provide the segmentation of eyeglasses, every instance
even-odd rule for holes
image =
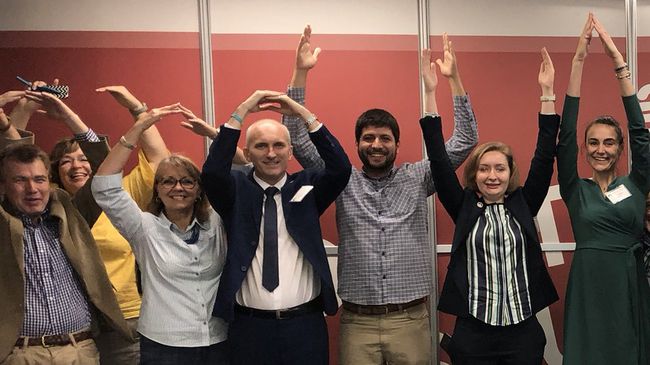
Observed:
[[[188,177],[184,177],[180,179],[178,179],[171,177],[167,177],[162,179],[159,183],[161,186],[167,189],[171,189],[175,187],[180,182],[181,187],[185,189],[191,189],[195,187],[197,182],[193,179]]]

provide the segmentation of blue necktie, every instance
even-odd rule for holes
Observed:
[[[276,187],[270,186],[265,191],[266,197],[264,211],[264,237],[262,286],[272,293],[279,283],[278,266],[278,247],[277,224],[277,209],[274,195],[280,191]]]

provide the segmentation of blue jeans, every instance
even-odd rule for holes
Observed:
[[[199,365],[205,364],[214,365],[228,365],[228,349],[226,341],[209,346],[199,347],[176,347],[163,345],[145,337],[140,334],[140,353],[141,365],[182,365],[186,364]]]

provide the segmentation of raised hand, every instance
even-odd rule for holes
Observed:
[[[448,78],[453,78],[458,77],[458,72],[455,53],[452,46],[452,43],[449,39],[447,33],[443,33],[442,40],[443,38],[443,59],[437,59],[436,62],[437,63],[442,75]]]
[[[7,116],[2,108],[0,108],[0,129],[3,129],[11,123],[7,117]]]
[[[311,115],[307,109],[303,106],[298,103],[285,94],[279,94],[281,95],[270,96],[266,97],[260,107],[261,110],[267,110],[272,111],[288,116],[299,116],[305,118]]]
[[[125,87],[120,85],[116,85],[114,86],[108,86],[97,88],[95,91],[99,93],[106,92],[110,93],[113,98],[122,106],[130,110],[136,110],[142,107],[142,103]]]
[[[25,96],[25,91],[8,91],[0,95],[0,107],[1,107],[7,104],[18,100]]]
[[[606,54],[611,58],[617,67],[625,63],[624,58],[618,50],[613,40],[607,31],[604,27],[596,17],[592,15],[593,23],[593,27],[598,34]]]
[[[181,114],[185,117],[185,121],[181,122],[181,126],[187,129],[200,136],[207,137],[212,139],[215,138],[218,133],[218,129],[211,126],[207,123],[201,119],[196,116],[191,110],[179,104],[180,111],[181,109]]]
[[[541,51],[541,55],[542,59],[538,76],[538,82],[543,91],[551,91],[551,96],[554,82],[554,75],[555,71],[554,68],[553,63],[545,47]]]
[[[34,91],[27,90],[25,94],[26,99],[39,105],[40,105],[41,110],[38,111],[45,114],[49,117],[56,120],[64,121],[78,117],[74,111],[67,106],[63,101],[50,93]]]
[[[311,48],[311,43],[310,39],[311,35],[311,28],[308,24],[304,29],[303,33],[296,51],[296,69],[301,70],[309,70],[315,66],[317,62],[319,53],[321,52],[321,48],[316,47],[313,51]]]
[[[275,91],[265,90],[257,90],[242,103],[238,109],[239,114],[242,118],[246,115],[241,114],[253,113],[261,111],[266,109],[259,108],[261,107],[259,106],[269,102],[264,99],[275,96],[283,95],[283,93]]]
[[[432,60],[432,53],[431,49],[423,49],[420,60],[423,80],[424,81],[425,91],[430,92],[435,91],[438,81],[436,71],[436,64]]]
[[[174,103],[174,104],[152,109],[147,112],[141,113],[136,121],[134,125],[139,125],[145,130],[149,128],[164,117],[170,115],[183,113],[180,107],[180,103]]]
[[[592,13],[589,13],[585,24],[580,35],[573,61],[583,62],[588,54],[588,48],[591,42],[592,37],[592,33],[594,29],[594,18]]]

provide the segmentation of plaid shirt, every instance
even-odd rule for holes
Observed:
[[[414,163],[406,163],[392,169],[388,176],[378,179],[371,178],[354,167],[347,187],[336,200],[336,216],[339,235],[338,294],[343,300],[364,305],[374,305],[390,303],[403,303],[429,295],[432,287],[431,262],[431,244],[428,233],[427,204],[426,198],[435,192],[428,159]],[[468,96],[454,96],[454,112],[455,126],[452,137],[446,142],[446,148],[453,166],[457,167],[464,161],[478,140],[477,125]],[[305,125],[294,118],[283,118],[290,132],[294,154],[304,168],[322,166],[322,162],[309,138]],[[304,88],[289,88],[288,95],[300,103],[304,103]]]
[[[20,335],[32,337],[69,333],[79,331],[90,327],[91,321],[91,316],[85,293],[80,281],[72,267],[61,246],[58,220],[50,216],[46,210],[39,221],[35,223],[27,216],[21,217],[24,228],[23,234],[25,271],[25,308],[23,325]]]

